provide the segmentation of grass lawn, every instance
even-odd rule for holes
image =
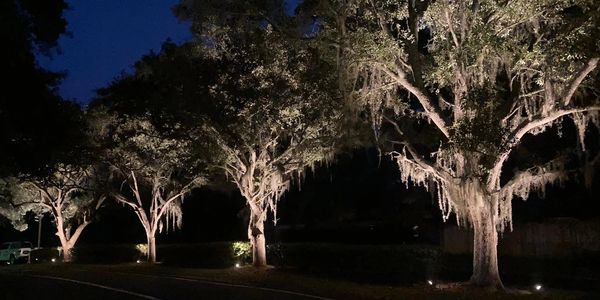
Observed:
[[[595,295],[579,291],[552,289],[544,288],[543,292],[532,292],[530,287],[518,289],[510,287],[508,292],[489,292],[484,290],[465,287],[461,285],[445,284],[441,283],[431,286],[426,283],[408,286],[400,286],[363,284],[342,280],[336,280],[299,274],[290,269],[270,268],[259,270],[249,267],[218,269],[185,268],[155,265],[149,265],[143,264],[96,265],[70,264],[38,264],[1,267],[0,272],[31,272],[66,276],[71,271],[112,272],[129,273],[152,276],[168,276],[222,282],[260,287],[274,288],[310,294],[337,299],[489,299],[600,299]]]

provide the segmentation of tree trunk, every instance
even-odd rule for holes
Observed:
[[[482,208],[474,213],[472,222],[474,234],[473,253],[473,273],[470,280],[471,285],[483,286],[502,289],[503,287],[499,274],[497,254],[498,234],[495,224],[494,217],[488,202],[485,202]]]
[[[151,263],[156,263],[156,240],[155,236],[151,235],[148,235],[147,238],[147,261]]]
[[[72,246],[69,242],[68,237],[63,228],[63,223],[58,218],[57,220],[57,230],[56,234],[59,238],[62,250],[62,258],[63,262],[72,262],[73,259],[72,254]]]
[[[264,221],[260,220],[258,215],[251,211],[251,217],[249,222],[248,233],[252,249],[253,267],[267,267],[266,250],[266,242],[264,234]]]
[[[72,262],[73,261],[73,257],[72,253],[73,247],[69,245],[64,245],[63,244],[62,249],[63,262],[68,263]]]

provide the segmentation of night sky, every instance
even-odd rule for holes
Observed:
[[[67,76],[63,81],[59,90],[60,95],[67,100],[74,100],[84,105],[88,103],[94,95],[94,90],[104,86],[123,71],[127,72],[138,59],[152,50],[159,51],[162,43],[168,39],[178,43],[184,42],[190,39],[189,24],[180,22],[172,14],[171,9],[179,0],[156,0],[134,1],[110,0],[69,0],[70,9],[64,13],[67,20],[69,36],[65,35],[60,38],[59,43],[61,53],[51,58],[43,56],[38,57],[41,66],[50,70],[65,72]],[[292,0],[287,2],[287,10],[291,14],[299,0]]]
[[[66,100],[75,100],[83,104],[87,104],[94,95],[94,90],[105,85],[122,72],[129,70],[135,61],[151,50],[158,51],[162,43],[169,38],[177,43],[189,40],[191,36],[187,24],[179,22],[171,12],[171,7],[176,4],[179,0],[156,0],[134,1],[110,0],[69,0],[70,9],[65,12],[70,36],[62,36],[58,42],[62,53],[50,59],[46,57],[39,57],[40,64],[44,67],[54,71],[65,71],[67,75],[60,87],[60,93]]]

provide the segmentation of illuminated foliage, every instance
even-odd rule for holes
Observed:
[[[327,71],[334,67],[322,60],[315,49],[288,37],[278,23],[287,21],[281,1],[248,2],[230,1],[218,2],[201,0],[197,1],[183,1],[175,10],[180,17],[191,21],[200,55],[209,60],[216,61],[218,66],[214,76],[215,80],[205,97],[214,109],[198,111],[200,117],[198,122],[214,147],[219,150],[217,165],[237,187],[246,200],[250,212],[248,234],[253,250],[253,265],[266,266],[266,253],[264,227],[269,212],[273,212],[273,221],[277,222],[277,204],[282,195],[290,188],[293,180],[301,180],[306,169],[333,158],[337,141],[341,141],[343,134],[340,96],[334,74]],[[206,113],[212,110],[219,113]]]
[[[26,213],[32,212],[37,215],[48,213],[52,216],[63,251],[63,261],[68,262],[72,261],[72,250],[83,231],[92,221],[95,213],[102,205],[106,197],[105,189],[99,184],[102,174],[91,167],[85,167],[73,165],[58,164],[48,176],[30,176],[12,177],[4,180],[10,205],[6,207],[7,215],[18,230],[25,230],[27,226],[23,219]]]
[[[504,170],[505,163],[525,135],[537,135],[570,118],[577,127],[581,150],[585,150],[585,129],[591,124],[598,125],[600,106],[593,82],[600,55],[599,33],[600,13],[597,1],[580,0],[454,1],[375,1],[315,0],[304,2],[300,12],[319,27],[312,38],[341,70],[342,86],[349,104],[368,112],[377,135],[392,148],[387,152],[398,164],[403,181],[428,188],[436,194],[445,220],[454,212],[459,224],[471,226],[475,231],[473,274],[471,282],[478,285],[502,286],[498,272],[496,250],[499,232],[512,227],[512,200],[514,195],[526,200],[531,191],[544,191],[546,184],[562,182],[567,177],[565,156],[512,172]],[[415,120],[424,128],[423,119],[436,129],[435,143],[423,143],[423,138],[405,128]],[[388,128],[395,134],[382,134]]]
[[[219,166],[236,185],[246,200],[250,210],[248,234],[254,249],[253,263],[258,266],[266,265],[264,233],[264,225],[269,211],[274,212],[273,221],[277,221],[277,203],[285,191],[289,189],[293,179],[301,180],[305,169],[332,158],[335,152],[334,142],[339,130],[340,116],[335,107],[335,100],[328,94],[329,82],[311,81],[315,56],[306,50],[292,48],[268,28],[250,44],[231,48],[226,59],[230,67],[218,76],[218,81],[211,89],[210,96],[222,111],[221,115],[204,115],[203,129],[221,151]]]
[[[144,228],[148,242],[148,253],[147,257],[150,262],[156,262],[156,234],[165,230],[181,228],[183,214],[181,208],[185,195],[195,187],[204,183],[205,179],[202,173],[195,173],[193,157],[188,141],[167,136],[162,132],[158,131],[147,118],[136,116],[127,116],[109,112],[98,106],[90,118],[103,149],[102,156],[110,166],[111,172],[120,183],[118,189],[114,189],[110,194],[116,201],[131,208]]]

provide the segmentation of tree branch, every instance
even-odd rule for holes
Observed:
[[[513,130],[509,136],[508,141],[511,148],[515,146],[525,134],[526,134],[537,128],[543,127],[551,123],[557,119],[567,115],[582,112],[600,110],[600,106],[588,106],[590,107],[578,108],[574,108],[557,110],[550,114],[546,116],[538,116],[526,121],[526,122],[521,123],[518,127]]]
[[[450,135],[447,126],[445,122],[427,94],[412,83],[408,81],[407,74],[403,71],[399,69],[396,71],[399,73],[392,72],[389,68],[382,64],[378,63],[374,63],[375,67],[385,73],[393,79],[400,85],[407,90],[416,97],[419,102],[423,107],[426,115],[430,118],[446,138],[450,138]]]
[[[583,67],[572,80],[568,86],[568,88],[563,96],[563,105],[566,106],[570,104],[573,96],[580,85],[590,72],[592,72],[597,66],[600,58],[595,57],[588,60]]]
[[[447,172],[441,169],[437,166],[424,160],[412,146],[409,142],[394,142],[393,143],[401,145],[408,151],[412,158],[408,158],[407,156],[396,151],[389,152],[389,154],[396,159],[399,157],[412,163],[417,165],[426,172],[430,173],[441,180],[447,182],[453,181],[453,176]]]
[[[91,222],[84,219],[84,222],[79,225],[72,236],[70,238],[68,241],[68,242],[72,247],[76,243],[79,237],[87,225],[89,225]]]

